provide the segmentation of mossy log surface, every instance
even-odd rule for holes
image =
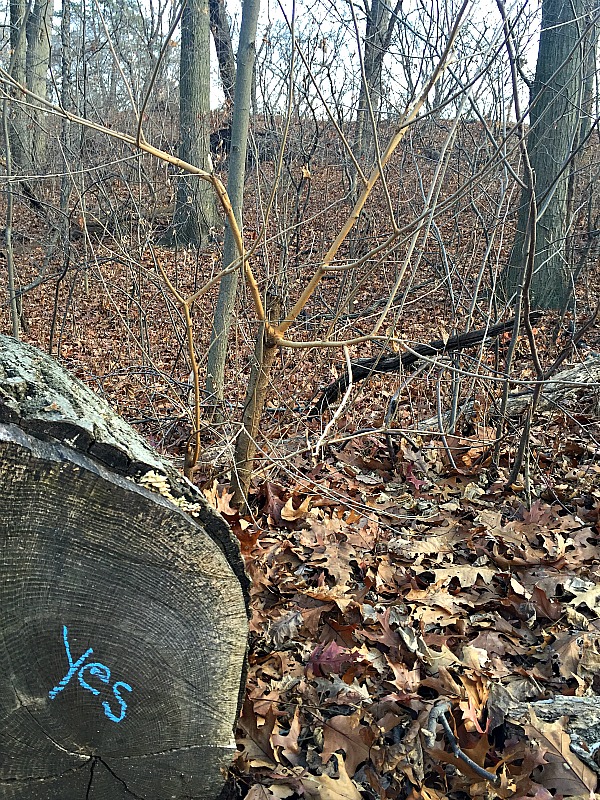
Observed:
[[[245,668],[247,632],[246,579],[236,543],[226,523],[207,506],[200,494],[144,443],[107,405],[40,351],[0,336],[0,796],[5,800],[211,799],[218,796],[235,749],[233,733]],[[183,498],[196,509],[196,520],[168,499],[137,484],[150,471],[160,477],[172,498]]]

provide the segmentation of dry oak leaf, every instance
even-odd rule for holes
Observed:
[[[412,792],[406,800],[445,800],[446,794],[437,791],[437,790],[424,787],[418,789],[414,788]]]
[[[319,643],[310,656],[307,668],[311,669],[313,675],[319,677],[326,676],[331,673],[335,673],[339,674],[344,665],[361,659],[361,657],[357,648],[350,649],[338,646],[334,640],[326,645]]]
[[[303,623],[302,613],[298,610],[284,615],[272,621],[268,630],[268,635],[272,641],[276,648],[280,648],[286,641],[293,640],[297,637],[298,631]]]
[[[541,767],[541,775],[535,778],[539,783],[555,793],[570,797],[588,795],[595,789],[597,782],[597,776],[585,764],[584,765],[570,749],[570,737],[564,727],[568,722],[568,717],[563,717],[549,724],[537,718],[534,710],[530,706],[529,711],[531,723],[524,726],[525,732],[530,741],[545,751],[544,756],[547,763]]]
[[[290,787],[284,785],[276,784],[267,787],[259,784],[256,784],[251,787],[244,800],[271,800],[275,798],[278,800],[289,797],[294,794],[294,790]]]
[[[479,576],[485,583],[489,584],[496,575],[498,570],[485,567],[475,567],[468,565],[456,565],[449,568],[434,569],[435,583],[438,586],[457,578],[462,588],[469,588],[475,585]]]
[[[293,521],[307,517],[310,503],[313,498],[309,495],[304,499],[299,507],[296,510],[293,505],[293,496],[287,500],[280,513],[281,518],[289,521]]]
[[[362,800],[362,797],[358,789],[349,777],[343,760],[339,754],[334,754],[338,764],[338,772],[339,776],[337,779],[333,779],[326,775],[316,776],[309,775],[301,778],[301,783],[306,796],[310,800]]]
[[[346,755],[345,764],[349,775],[353,777],[359,765],[369,759],[370,749],[376,737],[375,733],[370,727],[361,725],[361,711],[348,715],[337,715],[328,720],[323,729],[324,735],[323,750],[321,754],[322,763],[325,765],[333,753],[338,750],[343,750]]]
[[[325,603],[335,603],[344,614],[350,605],[356,605],[356,601],[351,597],[346,594],[348,587],[337,585],[330,587],[324,586],[311,589],[300,589],[299,592],[307,596],[321,601]]]
[[[271,738],[272,744],[276,747],[281,747],[283,756],[295,767],[300,761],[300,747],[297,740],[301,730],[299,715],[299,707],[297,706],[295,710],[294,715],[289,731],[286,735],[277,734],[273,734]]]
[[[595,612],[600,604],[600,584],[598,584],[587,590],[576,595],[568,604],[574,608],[578,609],[584,604],[591,612]]]
[[[246,736],[237,739],[237,743],[243,746],[240,756],[253,767],[263,767],[274,768],[277,764],[271,740],[272,734],[276,719],[271,707],[267,713],[264,725],[258,727],[252,701],[246,700],[243,706],[242,713],[238,722],[240,728],[245,732]]]
[[[246,796],[246,800],[269,800],[274,797],[267,787],[257,784],[253,785]]]

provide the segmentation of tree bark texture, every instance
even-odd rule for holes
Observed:
[[[54,0],[33,0],[29,3],[24,0],[10,0],[11,40],[11,72],[13,79],[39,96],[46,97],[50,52],[50,35],[52,24]],[[33,101],[28,99],[26,107],[14,102],[11,111],[10,131],[11,153],[16,170],[22,172],[43,166],[46,155],[47,137],[45,127],[46,112]],[[24,100],[16,90],[16,100]]]
[[[370,6],[367,6],[367,16],[363,55],[364,75],[361,79],[357,116],[357,129],[356,140],[358,153],[362,156],[372,155],[373,141],[373,133],[370,122],[369,103],[376,122],[378,121],[382,91],[382,75],[383,59],[390,45],[392,33],[397,21],[397,14],[402,5],[398,1],[393,11],[381,0],[371,0]]]
[[[235,752],[233,732],[245,668],[247,625],[247,583],[237,545],[226,523],[207,506],[201,495],[143,442],[108,406],[41,352],[6,337],[0,337],[0,788],[3,800],[118,800],[122,798],[209,800],[221,792],[224,770]]]
[[[236,70],[229,21],[224,0],[209,0],[210,22],[219,67],[219,71],[226,102],[232,105],[234,98],[234,93]]]
[[[11,60],[11,74],[14,80],[22,86],[26,86],[27,46],[27,40],[25,32],[28,5],[26,0],[10,0],[10,42],[12,55]],[[29,167],[30,139],[26,110],[17,102],[13,102],[10,109],[9,134],[12,161],[17,172],[25,171]],[[23,100],[24,98],[19,90],[14,90],[12,93],[14,100]]]
[[[565,244],[567,225],[569,163],[578,134],[581,111],[584,42],[581,37],[586,0],[542,0],[542,24],[535,78],[531,93],[530,120],[527,149],[535,178],[535,195],[538,209],[534,269],[530,295],[532,308],[561,308],[568,302],[572,289],[571,269],[566,259]],[[518,214],[517,232],[504,278],[507,298],[514,298],[521,286],[527,257],[530,190],[523,188]]]
[[[27,51],[27,88],[34,93],[43,97],[47,97],[47,85],[50,55],[50,41],[54,4],[53,0],[34,0],[26,25]],[[45,162],[46,157],[47,137],[45,122],[47,113],[35,103],[29,111],[31,132],[31,150],[30,155],[32,164],[36,167],[42,166]]]
[[[263,409],[265,404],[271,371],[279,349],[278,345],[266,336],[264,323],[262,323],[257,336],[254,357],[244,405],[242,421],[242,429],[236,441],[234,471],[232,483],[234,491],[233,503],[244,509],[247,501],[257,447],[257,439],[259,432]]]
[[[233,116],[227,190],[238,225],[242,228],[242,211],[252,83],[256,50],[256,32],[261,0],[244,0],[238,52]],[[215,310],[207,363],[207,391],[209,402],[214,402],[215,406],[222,402],[224,395],[224,377],[229,331],[233,314],[238,280],[237,270],[222,278]],[[228,268],[239,256],[234,237],[230,227],[226,224],[223,254],[223,267]]]
[[[180,90],[180,145],[179,154],[182,159],[206,171],[211,171],[210,152],[210,30],[208,0],[188,0],[183,11],[181,23]],[[175,212],[171,236],[177,244],[184,245],[188,244],[199,245],[206,241],[210,230],[218,221],[214,194],[209,184],[195,176],[185,175],[179,178]]]

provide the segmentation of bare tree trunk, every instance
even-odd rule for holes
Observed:
[[[25,0],[10,0],[10,41],[12,54],[11,63],[11,74],[14,80],[24,86],[26,85],[27,41],[25,34],[25,28],[30,6]],[[29,166],[30,139],[28,122],[25,108],[13,102],[11,111],[9,128],[11,153],[14,166],[17,172],[25,170]],[[16,96],[17,100],[24,99]],[[18,90],[14,90],[16,95]]]
[[[379,114],[382,91],[382,75],[383,59],[389,47],[401,2],[397,2],[395,8],[392,12],[386,3],[381,0],[371,0],[371,4],[368,10],[364,44],[363,67],[364,73],[361,77],[361,84],[357,114],[356,144],[359,155],[365,156],[369,155],[373,144],[373,132],[370,123],[371,111],[376,122]]]
[[[229,21],[224,0],[209,0],[210,18],[210,25],[217,56],[221,81],[227,104],[233,104],[236,70]]]
[[[583,0],[568,3],[563,0],[543,0],[542,23],[536,73],[531,95],[530,129],[526,146],[535,176],[536,205],[539,211],[536,233],[535,263],[531,291],[531,308],[560,308],[568,302],[572,289],[571,274],[565,251],[567,223],[569,170],[568,163],[573,154],[579,129],[583,58],[583,48],[578,20],[584,18],[585,6]],[[521,285],[527,254],[527,229],[531,192],[525,187],[521,196],[516,235],[508,266],[504,275],[504,286],[508,299],[515,297]]]
[[[584,20],[579,23],[581,28],[588,28],[582,43],[583,48],[582,59],[583,67],[582,112],[579,139],[582,143],[588,136],[595,119],[596,101],[597,55],[600,32],[600,22],[594,9],[588,7]]]
[[[238,53],[228,179],[227,190],[237,222],[241,229],[246,156],[254,62],[256,53],[255,42],[257,23],[261,0],[244,0]],[[222,277],[214,316],[212,332],[207,364],[207,390],[210,402],[216,405],[222,402],[224,394],[224,375],[229,331],[234,308],[239,270]],[[239,256],[231,227],[226,225],[223,255],[223,267],[227,269]]]
[[[71,77],[72,73],[71,60],[72,56],[71,47],[71,15],[70,3],[63,0],[61,23],[61,77],[62,81],[61,94],[61,103],[63,108],[67,110],[74,110],[71,92]],[[68,211],[69,207],[69,202],[72,186],[72,179],[66,164],[61,180],[60,201],[60,209],[64,216],[65,226],[65,242],[68,241],[70,222]],[[71,155],[71,129],[69,121],[65,119],[62,122],[61,140],[65,162]]]
[[[210,135],[210,33],[208,0],[188,0],[182,15],[181,30],[180,83],[180,158],[204,170],[211,171],[209,139]],[[190,175],[179,178],[177,197],[173,225],[167,237],[181,245],[191,244],[200,245],[207,239],[210,230],[218,221],[214,196],[209,185]]]
[[[50,40],[54,0],[35,0],[26,24],[27,50],[27,88],[39,96],[46,97],[50,54]],[[46,112],[34,104],[30,110],[31,120],[31,162],[36,167],[43,166],[46,156],[47,134],[45,127]]]
[[[265,324],[263,321],[257,334],[254,356],[244,406],[242,421],[242,429],[236,441],[234,473],[232,477],[232,486],[234,490],[233,502],[243,510],[246,506],[257,446],[257,440],[271,372],[279,349],[277,343],[266,334]],[[277,324],[281,306],[280,300],[277,296],[273,301],[268,315],[271,321]]]

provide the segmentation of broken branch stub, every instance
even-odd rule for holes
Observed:
[[[98,398],[51,359],[32,348],[0,336],[0,720],[0,795],[7,800],[94,800],[192,798],[207,800],[219,796],[235,747],[233,735],[245,669],[247,629],[246,580],[231,532],[190,484],[186,482]]]

